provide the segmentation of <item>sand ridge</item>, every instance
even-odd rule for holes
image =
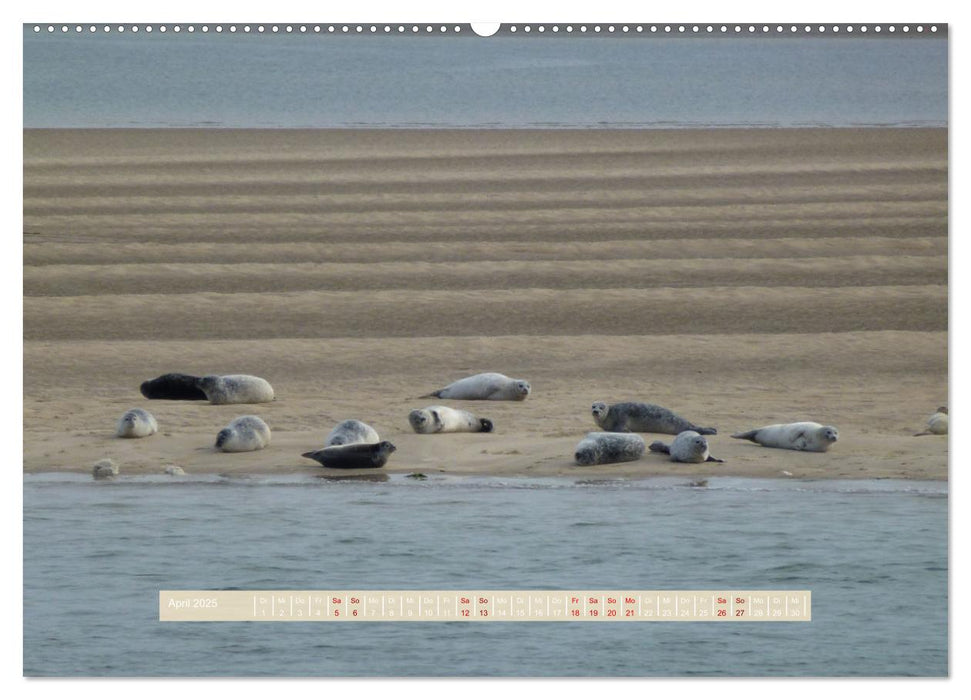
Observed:
[[[154,473],[174,462],[190,472],[321,472],[300,453],[318,448],[333,425],[346,418],[364,419],[399,447],[384,470],[482,474],[638,477],[656,474],[946,479],[947,437],[913,437],[936,407],[947,403],[947,131],[939,129],[679,130],[675,131],[25,130],[24,136],[24,469],[88,471],[97,459],[111,455],[126,473]],[[724,465],[677,465],[656,454],[628,464],[582,468],[572,465],[573,447],[594,425],[588,409],[594,401],[652,401],[720,431],[709,443]],[[494,434],[414,435],[406,413],[431,402],[417,396],[479,370],[529,379],[534,393],[526,402],[450,402],[496,422]],[[240,407],[143,399],[139,382],[169,372],[257,374],[274,384],[275,403]],[[823,456],[767,449],[729,438],[734,431],[800,419],[837,425],[841,440]],[[211,449],[217,430],[242,413],[259,413],[273,428],[273,444],[260,452],[224,456]],[[112,438],[115,419],[134,405],[154,412],[160,434],[139,441]]]

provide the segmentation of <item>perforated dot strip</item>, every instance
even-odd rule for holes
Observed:
[[[927,36],[947,34],[947,24],[648,24],[512,24],[500,25],[488,33],[516,35],[576,35],[599,36],[608,35],[631,36],[645,35],[698,36],[710,35],[727,36],[785,36],[799,35],[851,36],[870,35]],[[101,24],[28,24],[34,33],[67,34],[123,33],[230,34],[366,35],[484,35],[482,30],[467,24],[365,24]]]

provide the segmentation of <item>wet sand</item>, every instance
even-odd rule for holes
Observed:
[[[813,478],[947,479],[947,437],[913,437],[937,406],[947,404],[947,130],[940,129],[659,130],[658,131],[28,130],[24,132],[24,470],[88,471],[96,460],[112,456],[125,474],[156,473],[173,463],[192,473],[318,473],[323,469],[299,454],[319,447],[334,424],[348,417],[366,421],[399,447],[384,471],[522,476],[635,477],[667,474]],[[594,425],[589,406],[595,401],[652,401],[699,424],[717,426],[710,450],[726,464],[680,465],[654,454],[628,464],[575,467],[572,449]],[[416,398],[467,374],[495,370],[533,383],[526,402],[444,402],[494,420],[492,434],[415,435],[407,424],[408,411],[437,401]],[[256,374],[272,382],[278,398],[273,404],[216,407],[203,402],[147,401],[137,390],[141,381],[170,372]],[[825,455],[769,449],[729,438],[731,433],[770,423],[810,420],[839,427],[840,441]],[[273,429],[272,445],[259,453],[223,454],[212,450],[216,432],[238,414],[261,415]],[[114,423],[125,410],[139,405],[157,416],[160,434],[136,441],[114,438]]]

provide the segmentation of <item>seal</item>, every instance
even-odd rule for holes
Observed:
[[[645,441],[637,434],[623,434],[612,432],[589,432],[576,446],[574,457],[577,465],[585,466],[631,461],[637,460],[645,453]]]
[[[500,400],[523,401],[529,396],[531,389],[530,382],[519,379],[512,379],[500,373],[489,372],[475,375],[458,380],[441,389],[435,391],[419,398],[435,398],[465,400]]]
[[[175,465],[166,465],[163,471],[166,475],[175,476],[183,476],[186,474],[184,470],[181,466]]]
[[[367,469],[383,467],[387,462],[389,457],[397,448],[387,440],[374,444],[359,443],[330,446],[311,452],[303,453],[302,456],[319,462],[323,467],[342,469]]]
[[[226,452],[239,452],[260,450],[270,444],[271,432],[267,424],[260,417],[253,415],[245,415],[236,418],[218,433],[215,444],[216,449]]]
[[[149,436],[157,432],[158,428],[156,419],[148,412],[139,408],[134,408],[125,412],[117,422],[116,435],[122,438],[139,438]]]
[[[491,420],[478,417],[469,412],[440,405],[433,405],[425,408],[412,410],[409,414],[409,422],[416,433],[422,434],[456,432],[492,432],[493,424]]]
[[[358,420],[351,419],[340,422],[330,433],[325,440],[325,446],[331,446],[360,443],[373,444],[380,442],[379,436],[376,430],[369,425]]]
[[[604,402],[595,402],[591,408],[594,421],[606,432],[645,432],[677,435],[690,429],[702,435],[714,435],[718,431],[712,427],[699,427],[663,407],[652,404],[636,402],[625,402],[608,405]]]
[[[824,452],[838,439],[838,430],[832,426],[824,426],[815,422],[797,422],[788,424],[774,424],[748,431],[734,434],[730,437],[741,439],[747,439],[763,446],[770,447],[803,451]]]
[[[205,394],[211,404],[239,404],[272,402],[275,398],[273,388],[265,379],[249,375],[207,375],[197,380],[197,385]]]
[[[143,396],[148,399],[193,400],[207,400],[206,394],[198,385],[199,377],[177,373],[169,373],[144,382],[140,386],[140,390]]]
[[[119,474],[119,468],[116,462],[108,457],[100,460],[93,465],[92,472],[93,478],[97,480],[106,479],[111,479]]]
[[[671,461],[687,463],[724,462],[724,460],[715,458],[710,455],[708,443],[705,437],[693,430],[689,430],[676,435],[670,446],[661,441],[655,441],[648,447],[651,452],[661,453],[670,455]]]
[[[930,435],[948,435],[948,425],[949,419],[948,414],[948,410],[946,406],[942,406],[937,408],[937,412],[930,416],[927,421],[927,429],[921,432],[915,434],[915,436]]]

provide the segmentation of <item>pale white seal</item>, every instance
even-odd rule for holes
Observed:
[[[325,441],[325,446],[331,446],[362,443],[367,444],[375,444],[380,442],[380,438],[376,430],[369,425],[358,420],[350,419],[341,422],[330,432]]]
[[[670,446],[660,441],[653,442],[649,447],[650,451],[671,455],[671,461],[687,463],[720,462],[725,461],[711,456],[706,438],[695,431],[689,430],[676,435]]]
[[[491,432],[494,424],[488,419],[480,418],[469,412],[440,405],[434,405],[419,409],[412,410],[409,414],[409,422],[416,433],[426,434],[433,433],[460,432]]]
[[[206,395],[211,404],[240,404],[272,402],[275,398],[273,388],[266,380],[259,377],[248,375],[208,375],[199,379],[197,385]]]
[[[116,436],[123,438],[139,438],[149,436],[157,432],[158,428],[156,420],[152,414],[140,408],[136,408],[126,411],[118,421],[116,429]]]
[[[260,450],[270,444],[271,432],[267,424],[260,417],[253,415],[244,415],[236,418],[218,433],[214,447],[224,452],[239,452]]]
[[[838,430],[832,426],[825,426],[815,422],[797,422],[788,424],[774,424],[740,433],[733,434],[731,437],[739,439],[747,439],[764,446],[785,449],[819,452],[826,452],[838,439]]]
[[[164,473],[168,475],[175,476],[185,476],[185,471],[181,466],[175,465],[167,465],[164,469]]]
[[[690,429],[702,435],[712,435],[717,433],[716,429],[711,427],[699,427],[684,419],[667,409],[657,405],[637,402],[625,402],[609,405],[599,401],[592,404],[591,411],[595,421],[601,429],[611,432],[645,432],[677,435]]]
[[[526,399],[531,392],[530,382],[519,379],[512,379],[500,373],[489,372],[478,374],[458,380],[443,388],[426,395],[420,398],[434,397],[445,399],[468,400],[504,400],[521,401]]]
[[[578,465],[585,466],[638,460],[643,455],[645,450],[645,443],[642,437],[634,433],[590,432],[579,442],[575,449],[575,460]]]
[[[927,421],[927,430],[915,434],[915,436],[928,435],[948,435],[949,416],[947,406],[942,406],[937,409],[937,412],[930,416]]]
[[[92,474],[94,479],[110,479],[119,474],[119,467],[113,460],[109,458],[101,459],[93,465]]]

